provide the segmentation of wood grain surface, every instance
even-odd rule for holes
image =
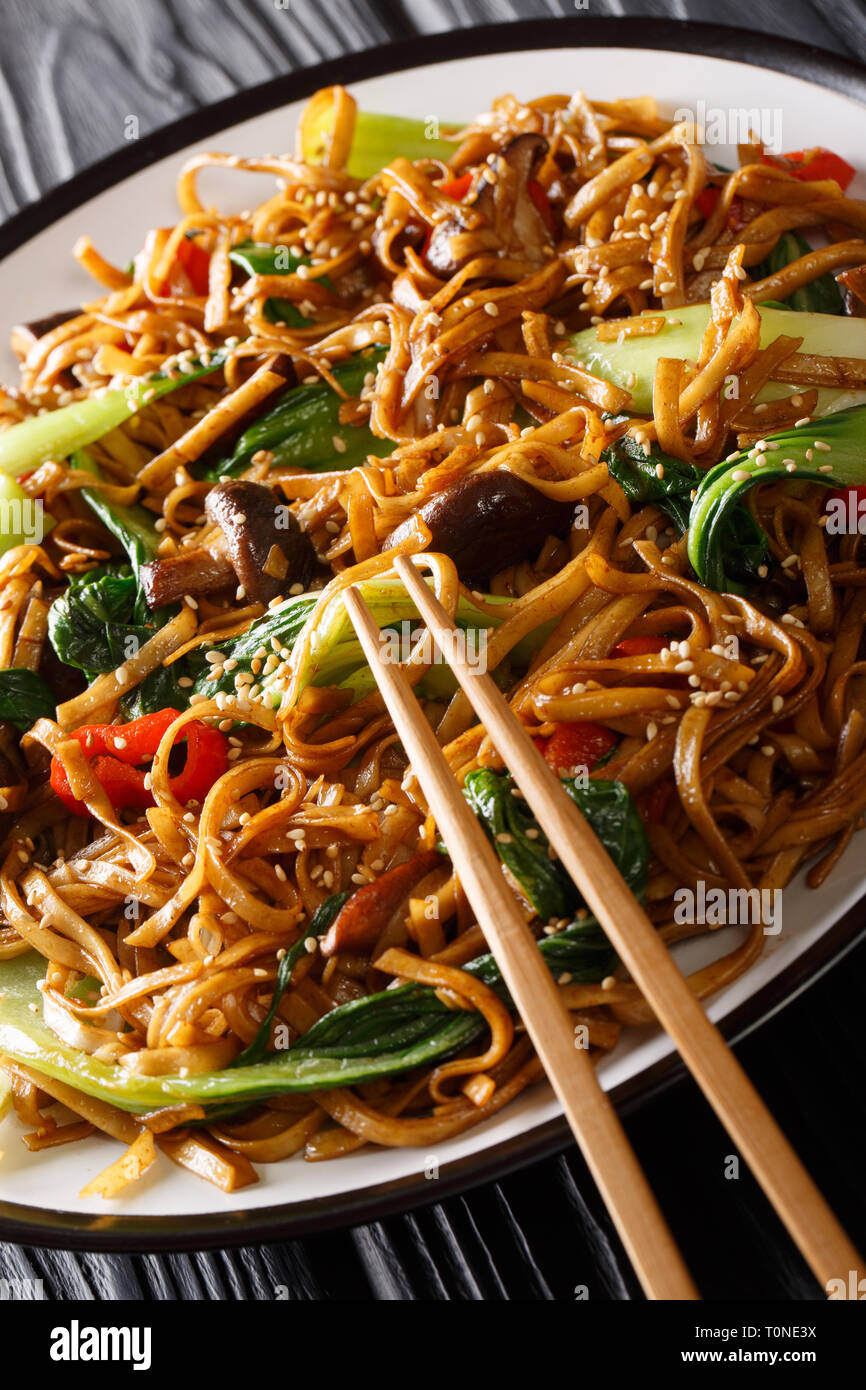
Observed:
[[[123,143],[125,118],[136,115],[142,135],[187,112],[279,74],[388,41],[491,22],[575,14],[572,0],[287,0],[4,0],[0,57],[0,220]],[[42,1279],[47,1298],[101,1300],[570,1300],[584,1286],[591,1300],[639,1297],[637,1286],[582,1161],[573,1146],[563,1155],[439,1205],[351,1230],[247,1248],[162,1256],[77,1254],[0,1244],[0,1279]],[[706,1299],[816,1299],[823,1296],[748,1174],[731,1181],[723,1176],[731,1145],[693,1085],[684,1081],[627,1118],[627,1131]],[[856,950],[738,1048],[738,1055],[856,1242],[866,1244],[866,1213],[860,1147],[866,1126],[866,944]],[[588,0],[591,15],[670,17],[728,24],[783,36],[866,62],[866,4],[859,0],[643,0]]]

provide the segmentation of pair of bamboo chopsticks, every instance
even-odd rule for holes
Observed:
[[[822,1286],[852,1270],[863,1272],[862,1260],[715,1026],[710,1022],[655,929],[596,836],[544,760],[489,675],[471,667],[462,656],[455,628],[412,562],[403,555],[394,564],[421,616],[565,868],[746,1160]],[[381,693],[474,912],[648,1298],[695,1299],[699,1296],[614,1110],[598,1082],[587,1051],[577,1046],[567,1010],[500,870],[498,860],[471,810],[401,669],[382,660],[378,625],[355,587],[346,590],[347,609]]]

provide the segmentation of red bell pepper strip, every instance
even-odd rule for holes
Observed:
[[[648,793],[644,801],[643,808],[644,819],[649,824],[658,823],[663,818],[671,797],[674,791],[674,782],[670,779],[665,779],[654,786]]]
[[[764,153],[763,158],[764,163],[784,170],[798,180],[809,181],[836,180],[843,192],[847,189],[856,173],[856,169],[840,156],[823,147],[814,147],[807,150],[796,151],[777,156]]]
[[[705,220],[709,220],[717,204],[720,190],[714,185],[708,185],[699,193],[695,201],[697,207],[702,216]]]
[[[185,278],[194,294],[204,297],[208,296],[209,286],[210,255],[196,241],[185,236],[180,242],[169,277],[161,286],[160,292],[164,297],[186,288],[182,281]]]
[[[709,220],[717,205],[721,192],[720,188],[714,185],[708,185],[701,192],[695,200],[696,206],[705,220]],[[736,194],[732,199],[729,207],[725,225],[727,230],[735,232],[741,230],[745,224],[743,216],[743,201]]]
[[[612,649],[611,656],[615,658],[624,657],[631,657],[658,653],[670,644],[668,639],[650,636],[636,636],[629,638],[625,638]]]
[[[527,190],[532,201],[552,238],[556,238],[558,231],[558,225],[557,218],[547,193],[541,184],[534,180],[529,180],[527,184]]]
[[[618,736],[600,724],[588,721],[558,723],[549,739],[535,739],[534,741],[550,766],[558,776],[570,775],[573,769],[585,767],[589,770],[617,744]]]
[[[455,201],[462,201],[471,187],[473,176],[472,172],[467,172],[443,183],[438,185],[438,190]]]
[[[181,711],[169,708],[122,725],[87,725],[69,734],[79,743],[115,810],[152,807],[155,803],[151,790],[145,785],[146,769],[136,765],[152,760],[166,731]],[[181,738],[187,742],[187,758],[182,772],[169,779],[169,787],[179,802],[186,804],[191,800],[203,801],[210,788],[228,765],[226,738],[220,731],[199,721],[191,721],[182,729]],[[50,784],[56,795],[74,815],[90,816],[86,804],[74,797],[63,762],[55,756],[51,761]]]
[[[824,511],[834,522],[834,527],[827,526],[829,530],[837,529],[852,534],[866,535],[866,485],[860,484],[827,491],[824,501]],[[839,515],[839,508],[830,504],[840,502],[844,504],[843,526],[836,528],[835,523]]]
[[[438,185],[438,190],[446,196],[455,201],[462,201],[470,189],[473,179],[473,175],[470,171]],[[421,251],[422,258],[426,256],[433,235],[432,228],[427,231]]]

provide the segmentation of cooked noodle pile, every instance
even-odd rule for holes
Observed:
[[[4,427],[153,375],[223,364],[166,395],[145,392],[138,411],[89,446],[97,476],[73,458],[45,458],[20,482],[55,520],[43,543],[15,546],[0,559],[0,667],[43,672],[57,697],[56,718],[39,717],[22,740],[10,724],[0,727],[5,825],[0,874],[0,967],[33,950],[45,960],[44,1019],[60,1039],[138,1079],[224,1073],[253,1045],[274,1002],[279,966],[332,894],[364,892],[361,928],[306,941],[269,1025],[274,1056],[336,1008],[404,981],[432,986],[455,1013],[479,1012],[487,1028],[449,1058],[350,1086],[256,1095],[215,1115],[195,1100],[127,1111],[18,1060],[4,1062],[33,1150],[78,1139],[98,1129],[135,1146],[126,1177],[149,1163],[154,1146],[228,1190],[254,1180],[253,1163],[348,1154],[367,1144],[431,1146],[493,1115],[542,1075],[528,1040],[499,994],[463,967],[487,950],[375,688],[311,679],[326,619],[345,586],[389,577],[395,552],[428,552],[429,579],[451,615],[468,600],[487,631],[487,659],[529,732],[544,741],[561,725],[589,721],[616,736],[610,757],[588,776],[624,784],[641,814],[651,849],[645,903],[666,942],[713,929],[674,919],[678,888],[782,889],[803,866],[813,889],[831,872],[866,810],[862,643],[866,596],[858,535],[828,536],[821,487],[775,481],[749,493],[750,516],[766,535],[776,580],[736,595],[697,583],[681,535],[657,502],[630,500],[601,455],[624,437],[702,470],[813,413],[822,386],[861,388],[862,362],[805,354],[794,336],[761,343],[758,303],[782,300],[832,270],[866,264],[866,209],[831,180],[805,181],[748,146],[730,176],[713,171],[692,128],[663,120],[650,98],[606,102],[552,95],[523,105],[510,96],[451,138],[450,159],[398,157],[369,179],[347,173],[356,113],[351,97],[332,89],[310,102],[295,157],[199,155],[180,174],[178,223],[153,231],[128,270],[110,265],[87,239],[75,253],[100,286],[98,297],[24,344],[20,383],[0,400]],[[80,492],[120,508],[139,503],[158,521],[160,561],[203,552],[217,533],[202,463],[229,452],[241,428],[275,405],[287,382],[337,389],[340,426],[369,428],[377,447],[347,470],[338,430],[330,466],[307,469],[259,448],[239,476],[274,489],[316,551],[311,606],[293,647],[268,642],[233,682],[221,647],[270,611],[239,584],[182,597],[168,622],[86,686],[56,659],[47,640],[49,608],[80,575],[121,560],[119,544]],[[123,700],[147,677],[176,669],[192,655],[209,663],[211,678],[164,728],[146,780],[153,806],[116,809],[74,729],[125,723]],[[531,553],[479,571],[438,546],[435,500],[482,476],[519,479],[543,507],[572,509],[576,523],[542,534]],[[600,343],[654,335],[673,309],[711,303],[697,359],[659,358],[650,411],[634,411],[630,389],[595,376],[569,345],[573,332],[595,326]],[[562,998],[599,1052],[652,1015],[621,966],[593,982],[559,975]],[[464,698],[441,680],[423,702],[457,778],[503,765]],[[177,798],[177,740],[204,723],[225,735],[224,768],[200,797]],[[274,195],[235,217],[205,205],[198,183],[212,167],[272,175]],[[732,949],[689,979],[702,999],[747,971],[766,941],[760,919]],[[286,248],[291,268],[239,276],[230,251],[244,243]],[[786,232],[806,228],[821,245],[768,276],[752,276]],[[370,363],[354,393],[340,384],[339,364],[366,352]],[[54,757],[85,814],[72,814],[47,778]],[[540,941],[572,920],[545,920],[513,885]],[[430,675],[431,656],[419,643],[406,662],[413,684]],[[769,403],[756,398],[770,378],[787,389]],[[321,164],[301,158],[319,139]],[[274,297],[297,313],[269,312]]]

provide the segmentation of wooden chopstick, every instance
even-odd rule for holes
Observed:
[[[407,557],[399,557],[394,566],[430,631],[565,868],[606,933],[613,946],[737,1146],[823,1288],[834,1278],[849,1278],[849,1270],[864,1274],[863,1261],[715,1025],[710,1021],[651,922],[574,802],[563,792],[558,780],[489,676],[467,664],[447,614]]]
[[[384,701],[448,848],[450,856],[522,1020],[532,1040],[649,1299],[691,1300],[699,1297],[654,1196],[625,1135],[615,1111],[598,1082],[588,1051],[578,1044],[565,1006],[481,827],[468,806],[432,730],[400,668],[381,659],[379,627],[356,588],[345,590],[345,604]]]

